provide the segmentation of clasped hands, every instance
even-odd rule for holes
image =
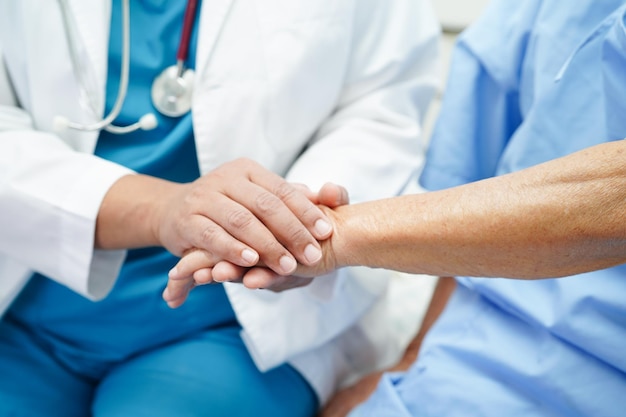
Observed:
[[[317,192],[313,192],[303,185],[289,183],[276,174],[247,159],[239,159],[223,165],[182,188],[179,194],[163,207],[158,234],[161,242],[177,242],[174,246],[164,243],[165,248],[182,257],[168,275],[168,282],[162,297],[172,309],[181,306],[194,286],[213,283],[238,282],[249,288],[281,291],[306,285],[316,276],[332,271],[335,267],[332,251],[322,250],[322,245],[327,246],[333,231],[332,208],[349,203],[345,188],[332,184],[326,184]]]

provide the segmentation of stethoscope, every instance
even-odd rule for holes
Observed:
[[[154,79],[151,89],[151,97],[153,105],[161,114],[171,117],[179,117],[189,112],[191,108],[191,99],[194,81],[194,70],[185,67],[197,6],[197,0],[187,0],[182,31],[176,58],[176,64],[166,68]],[[128,91],[130,64],[130,9],[129,0],[122,0],[122,52],[120,80],[117,97],[109,114],[97,122],[90,124],[84,124],[73,122],[62,116],[56,116],[54,120],[54,127],[56,131],[71,129],[83,131],[98,131],[103,129],[116,134],[124,134],[139,130],[150,130],[155,128],[158,123],[154,113],[148,113],[142,116],[137,122],[127,126],[117,126],[112,124],[120,113]],[[66,36],[70,51],[70,56],[75,73],[91,108],[95,112],[95,105],[92,92],[88,91],[84,68],[80,64],[74,38],[75,28],[70,16],[67,0],[59,0]]]

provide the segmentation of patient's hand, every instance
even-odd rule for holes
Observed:
[[[320,244],[326,248],[322,260],[315,265],[310,267],[299,265],[295,275],[289,276],[282,276],[265,267],[261,264],[251,268],[240,267],[224,260],[205,250],[195,249],[186,252],[168,275],[168,284],[163,293],[163,298],[171,308],[176,308],[184,303],[189,293],[195,286],[213,283],[234,282],[242,283],[247,287],[253,289],[266,289],[278,292],[308,285],[315,276],[331,271],[335,265],[327,260],[333,258],[328,239]],[[303,186],[302,191],[306,193],[311,201],[323,207],[335,207],[349,203],[349,198],[345,188],[332,184],[325,184],[316,195]]]
[[[215,262],[209,253],[203,250],[195,249],[184,255],[169,275],[167,287],[163,293],[163,298],[171,308],[177,308],[185,302],[191,290],[198,285],[229,282],[240,283],[251,289],[264,289],[279,292],[308,285],[313,278],[293,276],[280,276],[268,268],[261,266],[249,269],[237,266],[231,263],[224,261]]]

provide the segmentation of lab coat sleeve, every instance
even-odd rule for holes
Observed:
[[[422,163],[423,147],[420,124],[428,105],[438,86],[437,61],[439,27],[428,1],[394,0],[390,1],[358,1],[353,19],[353,45],[344,85],[335,110],[320,127],[311,142],[287,173],[286,178],[290,181],[306,184],[314,190],[329,181],[344,185],[350,191],[352,202],[392,196],[399,193]],[[277,294],[268,293],[251,297],[233,285],[226,287],[244,325],[243,338],[260,369],[268,369],[308,351],[323,347],[355,324],[385,292],[387,273],[361,268],[351,268],[317,279],[310,286]],[[263,311],[263,324],[246,325],[247,318],[253,320],[252,311]],[[319,392],[323,402],[330,392]],[[371,341],[363,341],[362,350]],[[312,373],[304,371],[310,379]]]
[[[36,130],[30,114],[19,107],[3,61],[0,74],[0,256],[47,276],[92,299],[99,299],[105,296],[111,288],[124,257],[124,252],[94,250],[95,221],[101,201],[112,183],[131,171],[88,154],[76,152],[56,135]],[[19,287],[18,283],[5,282],[2,288]],[[18,277],[2,276],[2,280],[18,280]]]

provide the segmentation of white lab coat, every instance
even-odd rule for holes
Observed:
[[[420,122],[438,83],[436,57],[439,28],[427,0],[213,0],[204,2],[200,14],[193,119],[200,170],[205,173],[227,161],[248,156],[291,181],[304,183],[315,189],[328,180],[347,186],[353,202],[399,194],[413,172],[421,167],[423,151]],[[35,270],[93,300],[107,296],[125,256],[124,251],[93,250],[95,222],[100,202],[110,186],[129,170],[92,156],[98,134],[68,131],[60,135],[53,133],[53,120],[58,114],[83,123],[91,123],[103,114],[110,15],[110,0],[69,0],[79,68],[73,68],[59,4],[50,0],[0,0],[0,43],[4,66],[0,74],[0,312],[4,310]],[[243,337],[257,365],[262,371],[288,361],[311,382],[323,403],[340,382],[388,362],[390,346],[383,313],[358,322],[385,293],[385,271],[347,269],[318,280],[308,287],[280,293],[247,290],[240,285],[226,284],[226,291],[243,328]]]

